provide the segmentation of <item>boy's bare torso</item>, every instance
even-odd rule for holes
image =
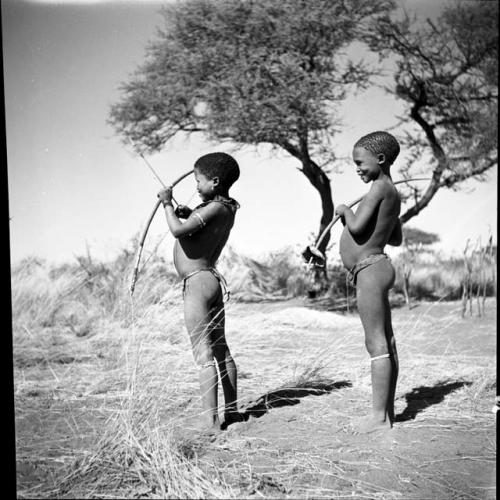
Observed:
[[[207,225],[191,235],[181,237],[175,241],[174,250],[174,265],[180,277],[184,277],[191,272],[204,268],[210,267],[214,267],[228,239],[234,223],[235,214],[226,206],[220,202],[213,201],[217,206],[217,215],[207,223]]]
[[[377,187],[381,189],[382,195],[375,211],[362,234],[356,235],[351,234],[347,226],[345,226],[340,239],[339,246],[339,250],[344,266],[349,269],[368,256],[374,254],[382,253],[397,223],[401,204],[399,195],[392,182],[382,181],[374,181],[369,196],[374,188],[375,182],[379,183]]]

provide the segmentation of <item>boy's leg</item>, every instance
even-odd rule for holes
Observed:
[[[193,355],[196,363],[200,368],[199,376],[201,397],[203,412],[203,420],[206,427],[216,428],[220,427],[217,407],[218,409],[218,376],[214,356],[214,352],[211,340],[211,331],[213,327],[211,311],[212,304],[219,291],[219,283],[210,272],[202,271],[188,279],[185,285],[184,304],[185,321],[192,345]]]
[[[237,408],[237,367],[231,355],[225,336],[225,312],[221,293],[220,297],[212,311],[212,321],[215,328],[211,331],[212,341],[214,348],[214,355],[218,365],[222,388],[224,395],[225,407],[224,412],[226,424],[230,422],[239,420],[239,416]]]
[[[382,260],[358,272],[356,289],[357,293],[357,303],[358,309],[365,334],[365,344],[371,359],[371,373],[373,402],[372,415],[360,423],[359,432],[369,432],[391,427],[391,423],[388,411],[388,406],[391,393],[391,383],[393,376],[393,362],[390,357],[391,352],[386,333],[387,308],[388,304],[387,297],[388,291],[394,280],[394,270],[389,261]]]
[[[391,311],[388,296],[386,296],[386,303],[385,307],[386,311],[386,333],[387,343],[391,357],[390,357],[392,364],[392,372],[388,405],[388,414],[392,424],[395,420],[395,412],[394,405],[397,382],[399,371],[399,363],[395,339],[392,326]]]

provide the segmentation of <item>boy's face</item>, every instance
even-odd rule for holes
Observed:
[[[383,154],[376,155],[362,147],[355,147],[353,150],[353,160],[356,165],[356,171],[363,181],[363,182],[367,183],[376,179],[381,175],[382,171],[381,165],[384,163],[385,159]]]
[[[216,192],[215,187],[218,183],[218,178],[211,179],[201,173],[196,169],[194,169],[194,174],[197,185],[197,190],[202,201],[206,201],[211,200],[215,196]]]

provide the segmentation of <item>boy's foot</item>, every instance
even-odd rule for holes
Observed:
[[[208,427],[202,427],[199,431],[201,435],[210,441],[214,441],[217,437],[217,436],[221,434],[222,429],[220,424],[215,424]]]
[[[207,419],[198,417],[198,418],[190,420],[192,421],[185,426],[185,430],[186,429],[197,434],[204,434],[211,435],[220,433],[221,429],[221,425],[219,419]]]
[[[206,445],[215,441],[222,433],[220,426],[220,424],[210,424],[202,419],[192,417],[187,419],[178,429],[177,436],[181,442],[185,443],[186,450],[192,448],[195,450],[202,448]]]
[[[193,429],[195,431],[192,435],[193,441],[206,442],[212,442],[216,440],[218,436],[222,433],[221,424],[205,425],[202,424]]]
[[[385,432],[391,430],[392,426],[390,420],[387,418],[382,421],[375,418],[371,415],[357,419],[353,422],[353,426],[355,434],[366,434],[374,432]]]
[[[224,414],[224,420],[221,426],[221,430],[226,430],[228,426],[234,423],[243,422],[244,422],[248,419],[246,415],[245,414],[236,411],[232,412],[229,412]]]

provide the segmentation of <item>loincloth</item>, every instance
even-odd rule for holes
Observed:
[[[383,253],[379,253],[377,254],[372,254],[364,258],[356,264],[349,270],[347,272],[347,278],[349,282],[352,286],[356,285],[357,274],[362,270],[378,262],[383,259],[387,259],[390,263],[390,258],[387,254]]]
[[[212,267],[204,267],[206,268],[201,268],[191,272],[184,276],[183,281],[183,296],[185,295],[186,283],[188,279],[202,271],[207,271],[211,272],[213,276],[217,279],[220,285],[223,295],[223,301],[226,302],[230,299],[230,292],[228,289],[227,283],[225,279],[219,272],[216,268]]]

